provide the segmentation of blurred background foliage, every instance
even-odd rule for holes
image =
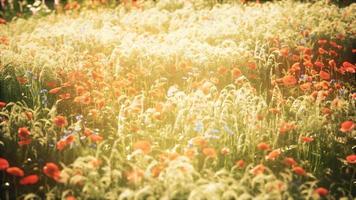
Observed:
[[[121,3],[129,4],[134,5],[140,3],[140,0],[79,0],[78,1],[72,0],[0,0],[0,24],[10,20],[14,18],[22,17],[26,18],[33,15],[40,16],[46,15],[52,12],[63,12],[63,10],[78,10],[83,8],[87,9],[91,9],[104,6],[105,7],[114,7]],[[263,3],[272,0],[204,0],[213,4],[232,3],[240,3],[244,4],[249,3]],[[351,4],[354,0],[322,0],[342,7],[347,6]],[[305,2],[315,2],[319,0],[299,0]],[[160,0],[149,0],[154,2],[158,2]],[[146,0],[141,0],[142,1],[148,1]]]

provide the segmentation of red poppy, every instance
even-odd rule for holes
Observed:
[[[0,102],[0,109],[6,106],[6,103],[1,101]]]
[[[151,146],[150,142],[143,140],[139,140],[141,141],[138,141],[135,143],[133,145],[134,150],[141,150],[144,154],[148,154],[151,150]]]
[[[66,141],[64,140],[59,140],[56,144],[57,150],[62,151],[67,145]]]
[[[301,137],[301,140],[304,142],[308,143],[314,141],[314,138],[305,136],[306,137]]]
[[[54,124],[59,127],[63,127],[67,125],[68,124],[67,119],[63,116],[60,115],[56,116],[53,120]]]
[[[274,160],[280,156],[281,152],[279,149],[278,149],[271,151],[266,157],[267,160]]]
[[[328,53],[325,49],[321,48],[318,49],[319,54],[324,55],[322,54],[327,54]]]
[[[241,69],[239,69],[235,67],[236,68],[233,68],[231,72],[233,80],[234,79],[235,79],[241,76],[242,74],[243,73],[239,70]]]
[[[250,174],[251,173],[255,175],[258,175],[264,173],[264,172],[266,168],[263,164],[260,164],[256,166],[250,170]]]
[[[39,176],[37,175],[31,175],[27,176],[21,179],[20,182],[21,185],[31,185],[36,184],[39,180]]]
[[[57,88],[54,88],[48,91],[50,92],[47,93],[52,94],[56,94],[63,88],[59,87],[55,87]]]
[[[0,157],[0,172],[2,170],[6,170],[9,166],[9,164],[7,160],[3,158]]]
[[[355,73],[356,72],[356,68],[355,65],[354,65],[349,62],[345,61],[342,65],[343,65],[343,69],[347,72],[351,73]]]
[[[76,198],[74,196],[70,195],[66,197],[65,200],[76,200]]]
[[[299,175],[304,176],[306,173],[304,169],[302,167],[296,166],[297,167],[293,167],[292,170],[293,172]]]
[[[284,160],[284,164],[289,166],[293,166],[292,167],[297,165],[297,162],[291,157],[286,157]]]
[[[60,173],[61,173],[58,166],[54,163],[49,162],[51,163],[46,163],[46,164],[43,168],[43,170],[44,174],[53,179],[56,181],[59,181],[60,177]]]
[[[279,130],[280,134],[284,134],[296,128],[296,127],[293,123],[283,122],[280,127]]]
[[[24,171],[21,169],[17,167],[10,167],[6,169],[6,172],[11,175],[20,177],[24,176]]]
[[[103,137],[100,136],[96,134],[91,134],[89,137],[92,142],[99,142],[103,140]]]
[[[2,18],[0,18],[0,25],[5,25],[6,24],[6,20]]]
[[[346,157],[346,161],[350,164],[356,164],[356,154],[351,154],[353,155],[350,155]]]
[[[328,195],[329,191],[325,188],[321,187],[317,188],[313,191],[316,193],[320,196],[324,196]]]
[[[354,129],[355,125],[353,122],[354,121],[349,120],[348,121],[344,121],[341,125],[340,131],[346,133],[346,132],[350,132]]]
[[[244,160],[239,160],[235,162],[235,164],[238,168],[242,168],[246,165],[245,164]]]
[[[320,78],[324,80],[330,80],[330,74],[329,73],[322,70],[321,70],[319,74]]]
[[[258,149],[263,151],[271,149],[270,148],[270,146],[266,143],[262,142],[258,144],[257,147]]]
[[[321,61],[317,61],[313,64],[316,66],[321,69],[325,67],[324,63],[320,62]]]
[[[213,148],[207,147],[202,150],[202,151],[205,156],[211,158],[216,158],[217,155],[215,149]]]
[[[311,89],[312,83],[308,82],[307,82],[305,83],[304,83],[300,85],[300,89],[303,91],[307,91]]]
[[[290,50],[286,47],[279,50],[280,55],[284,57],[288,57],[289,51]]]
[[[295,86],[293,85],[297,84],[297,80],[294,76],[290,75],[285,75],[287,76],[284,76],[282,80],[284,85],[287,86]]]
[[[22,127],[18,129],[18,137],[22,140],[28,139],[28,137],[30,134],[30,132],[27,127]]]
[[[23,139],[18,142],[19,146],[29,145],[32,141],[32,139],[30,138],[26,139]]]
[[[228,68],[223,66],[222,66],[218,68],[217,71],[220,75],[224,75],[228,72]]]

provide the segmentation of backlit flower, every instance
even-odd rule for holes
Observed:
[[[262,142],[258,144],[257,147],[258,149],[263,151],[271,149],[270,148],[270,146],[266,143]]]
[[[30,134],[30,132],[27,127],[22,127],[18,129],[18,136],[20,139],[21,140],[27,139]]]
[[[295,86],[293,85],[297,84],[297,80],[294,76],[290,75],[285,75],[287,76],[284,76],[282,80],[284,85],[287,86]]]
[[[304,176],[306,173],[304,169],[302,167],[296,166],[297,167],[293,167],[292,170],[293,172],[299,175]]]
[[[39,180],[39,176],[37,175],[31,175],[27,176],[21,179],[20,182],[21,185],[31,185],[36,184]]]
[[[24,171],[21,169],[17,167],[10,167],[6,169],[6,172],[11,175],[20,177],[24,176]]]
[[[264,173],[264,172],[266,168],[263,164],[260,164],[256,166],[250,170],[250,174],[251,173],[255,175],[258,175]]]
[[[9,164],[7,160],[3,158],[0,157],[0,172],[2,170],[6,170],[9,166]]]
[[[325,188],[321,187],[317,188],[313,191],[316,193],[320,196],[324,196],[328,195],[329,191]]]
[[[211,158],[216,158],[217,155],[215,149],[213,148],[207,147],[202,150],[202,151],[205,156]]]
[[[145,140],[140,140],[136,142],[133,145],[134,150],[141,150],[144,154],[148,154],[151,150],[151,146],[150,142],[149,142]]]
[[[55,181],[59,181],[60,177],[60,173],[61,173],[58,166],[54,163],[51,162],[47,163],[46,164],[43,168],[43,173],[49,177],[55,180]]]
[[[284,160],[284,164],[289,166],[293,166],[292,167],[297,165],[297,162],[291,157],[286,157]]]
[[[356,154],[351,154],[353,155],[350,155],[346,157],[346,161],[350,164],[356,164]]]
[[[350,132],[354,129],[355,125],[353,122],[354,121],[349,120],[348,121],[344,121],[341,125],[340,131],[346,133],[346,132]]]
[[[281,152],[279,149],[278,149],[271,151],[266,157],[267,160],[274,160],[280,156]]]
[[[53,120],[54,124],[59,127],[63,127],[67,125],[68,124],[67,119],[63,116],[60,115],[56,116]]]

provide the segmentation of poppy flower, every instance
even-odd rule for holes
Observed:
[[[24,175],[24,171],[21,169],[17,167],[10,167],[6,169],[6,172],[11,175],[21,177],[25,176]]]
[[[26,139],[23,139],[18,142],[19,146],[29,145],[32,141],[32,139],[30,138]]]
[[[266,143],[262,142],[258,144],[257,147],[259,150],[265,151],[270,149],[270,146]]]
[[[255,62],[248,62],[247,64],[249,69],[254,70],[258,67],[257,66]]]
[[[151,150],[151,146],[150,142],[149,142],[145,140],[140,140],[136,142],[133,145],[134,150],[141,150],[144,154],[148,154]]]
[[[317,188],[313,191],[316,193],[320,196],[324,196],[328,195],[329,191],[325,188],[321,187]]]
[[[324,49],[320,47],[318,50],[318,51],[320,55],[327,54],[328,52]]]
[[[6,24],[6,20],[2,18],[0,18],[0,25],[5,25]]]
[[[48,91],[50,92],[47,93],[52,94],[56,94],[63,88],[59,87],[55,87],[57,88],[54,88]]]
[[[297,162],[291,157],[286,157],[284,160],[284,164],[290,166],[296,166],[297,164]]]
[[[296,127],[293,123],[283,122],[280,127],[279,129],[279,133],[282,134],[284,134],[296,128]]]
[[[305,82],[307,83],[304,83],[300,85],[300,89],[305,92],[306,91],[310,90],[312,85],[313,84],[309,82]]]
[[[43,168],[43,173],[49,177],[55,180],[55,181],[59,181],[60,177],[60,173],[61,173],[58,166],[54,163],[51,162],[47,163],[46,164]]]
[[[354,121],[349,120],[348,121],[344,121],[341,125],[340,131],[346,133],[346,132],[350,132],[354,129],[355,125],[353,122]]]
[[[59,127],[63,127],[67,125],[68,124],[67,119],[63,116],[60,115],[56,116],[53,120],[54,124]]]
[[[314,138],[305,136],[306,137],[301,137],[301,140],[306,143],[308,143],[314,141]]]
[[[65,200],[76,200],[76,199],[73,195],[70,195],[66,196]]]
[[[218,74],[223,75],[224,75],[228,72],[228,68],[223,66],[219,67],[217,70]]]
[[[56,144],[56,146],[57,150],[62,151],[67,145],[68,144],[64,141],[66,140],[59,140]]]
[[[343,64],[342,69],[346,72],[352,73],[356,73],[356,69],[355,65],[352,64],[346,61],[347,62],[343,62]]]
[[[293,167],[292,170],[293,172],[299,175],[304,176],[306,173],[304,169],[302,167],[296,166],[297,167]]]
[[[353,155],[350,155],[346,157],[346,161],[350,164],[356,164],[356,154],[351,154]]]
[[[321,70],[319,74],[320,78],[324,80],[330,80],[330,74],[329,73],[322,70]]]
[[[103,137],[100,136],[96,134],[93,134],[89,136],[90,140],[93,142],[99,142],[103,140]]]
[[[27,176],[21,179],[20,182],[21,185],[31,185],[36,184],[39,180],[39,176],[37,175],[31,175]]]
[[[316,61],[314,64],[315,66],[321,69],[325,67],[324,63],[319,61]]]
[[[280,55],[284,57],[288,57],[289,51],[290,50],[286,47],[279,50]]]
[[[18,137],[22,140],[29,138],[27,137],[30,136],[30,132],[27,127],[22,127],[18,129]]]
[[[0,102],[0,109],[6,106],[6,103],[1,101]]]
[[[202,151],[205,156],[211,158],[216,158],[217,155],[215,149],[213,148],[207,147],[202,150]]]
[[[93,134],[93,131],[88,128],[85,128],[84,131],[84,135],[88,137],[89,136]]]
[[[244,160],[239,160],[235,162],[235,164],[238,168],[242,168],[246,165],[245,164]]]
[[[6,170],[9,166],[9,164],[7,160],[3,158],[0,157],[0,172],[2,170]]]
[[[260,164],[256,166],[250,170],[250,174],[251,173],[255,175],[258,175],[264,173],[264,172],[266,168],[263,164]]]
[[[290,75],[285,75],[287,76],[284,76],[282,80],[284,85],[287,86],[295,86],[293,85],[297,84],[297,80],[294,76]]]
[[[243,73],[239,70],[241,69],[239,69],[235,67],[236,68],[233,68],[231,72],[233,80],[234,79],[235,79],[241,76],[242,74]]]
[[[266,157],[267,160],[274,160],[280,156],[281,152],[278,148],[277,150],[274,150],[269,153]]]

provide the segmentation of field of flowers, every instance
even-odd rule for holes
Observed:
[[[327,2],[306,3],[291,1],[259,3],[233,3],[221,4],[211,1],[160,0],[129,3],[124,3],[114,8],[87,8],[74,3],[69,3],[61,13],[50,13],[45,16],[33,16],[27,19],[15,18],[10,22],[0,20],[0,199],[122,199],[202,200],[267,199],[353,199],[356,195],[356,103],[355,79],[356,27],[356,3],[342,8]]]

